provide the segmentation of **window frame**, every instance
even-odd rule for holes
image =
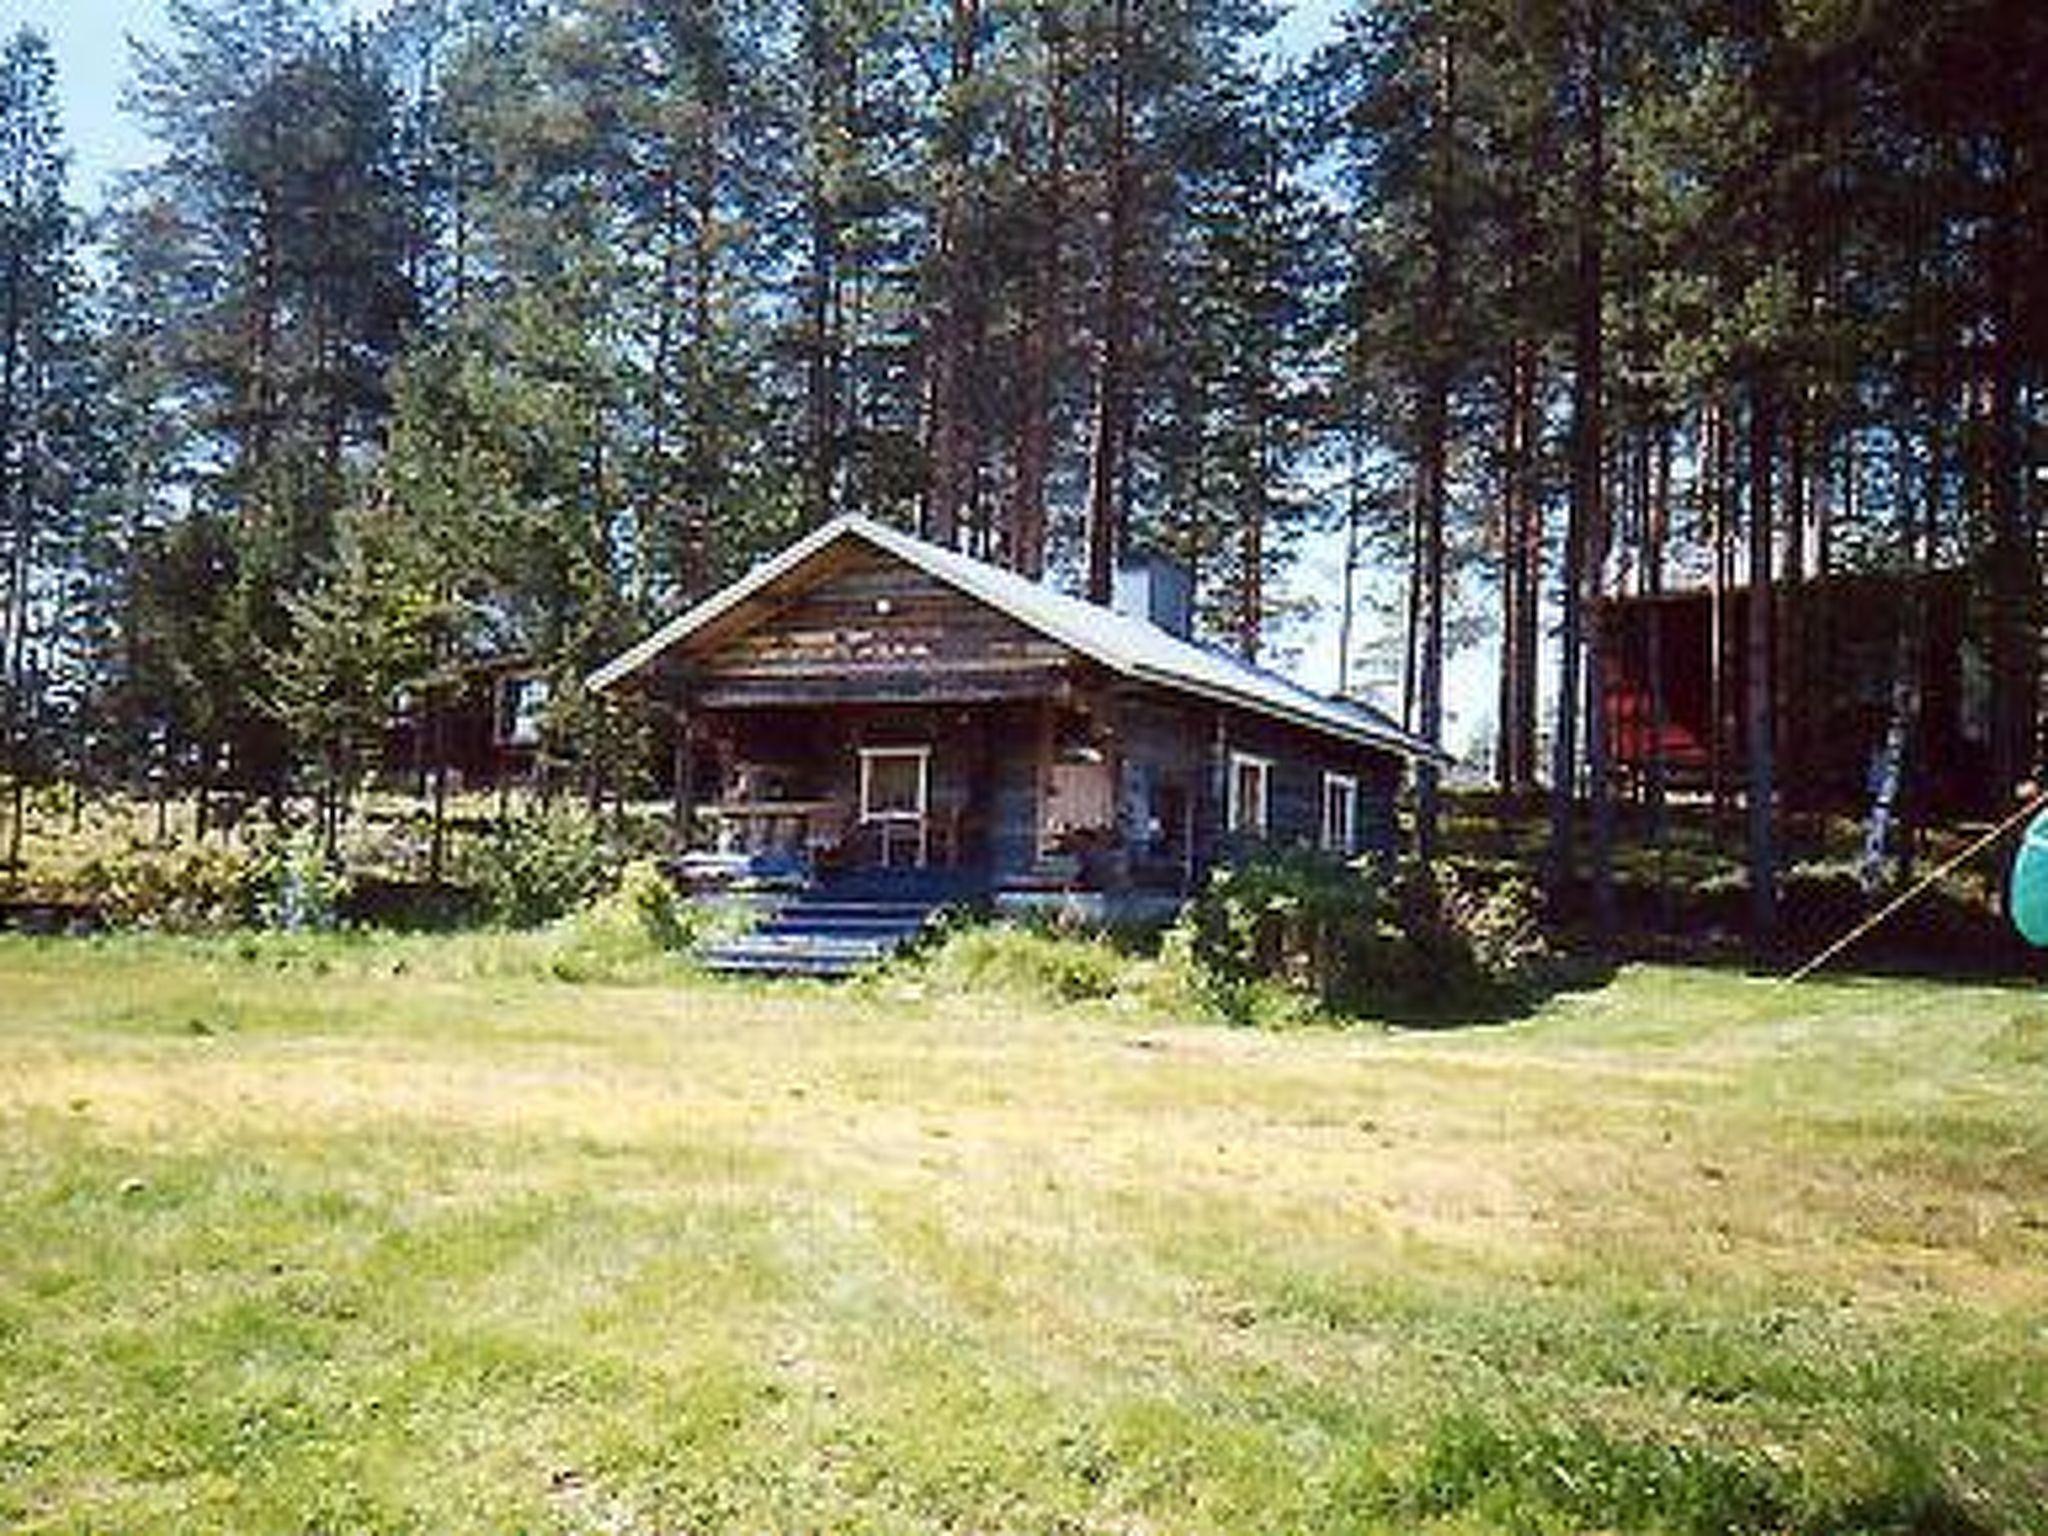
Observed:
[[[924,868],[929,860],[932,744],[858,747],[859,776],[857,809],[861,826],[878,828],[880,862],[885,867],[895,867],[896,833],[907,831],[910,839],[907,851],[912,855],[915,867]],[[915,808],[877,808],[873,803],[874,766],[880,760],[907,760],[916,763],[917,796]]]
[[[1230,835],[1263,838],[1269,836],[1272,782],[1275,761],[1270,757],[1234,749],[1229,752],[1226,813],[1226,828]],[[1257,814],[1247,818],[1243,790],[1246,769],[1253,770],[1258,788],[1251,807]]]
[[[539,749],[544,735],[543,716],[552,700],[552,686],[546,675],[538,672],[522,671],[502,674],[495,680],[492,703],[492,738],[494,746],[504,749]]]
[[[859,812],[862,822],[921,820],[929,814],[931,745],[859,747]],[[874,767],[881,760],[914,761],[917,766],[917,794],[915,809],[877,808],[873,801]]]
[[[1360,789],[1358,775],[1325,770],[1322,779],[1320,846],[1326,851],[1348,858],[1358,852],[1358,832]],[[1340,835],[1331,812],[1340,804],[1343,808]]]

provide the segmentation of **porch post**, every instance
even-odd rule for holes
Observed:
[[[694,795],[693,717],[687,706],[680,704],[675,709],[675,733],[672,751],[672,843],[678,851],[688,851],[691,829],[691,811]]]

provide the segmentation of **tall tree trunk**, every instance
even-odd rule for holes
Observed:
[[[1709,623],[1709,741],[1712,818],[1717,838],[1724,828],[1730,800],[1730,755],[1736,737],[1731,675],[1735,509],[1732,485],[1732,436],[1728,409],[1722,400],[1712,398],[1703,408],[1701,457],[1706,478],[1704,496],[1711,525],[1711,585]]]
[[[1604,603],[1605,572],[1612,540],[1605,479],[1605,382],[1604,331],[1606,154],[1604,101],[1606,36],[1606,0],[1587,0],[1583,96],[1584,163],[1579,232],[1571,493],[1575,502],[1583,502],[1588,548],[1584,576],[1587,583],[1586,666],[1589,701],[1586,728],[1586,754],[1593,829],[1593,895],[1596,926],[1603,940],[1611,938],[1616,924],[1613,873],[1614,814],[1610,778],[1606,678],[1607,618]]]
[[[1502,632],[1498,706],[1499,727],[1495,773],[1500,790],[1511,799],[1526,796],[1535,784],[1540,613],[1541,526],[1533,485],[1536,373],[1535,346],[1520,335],[1510,345],[1503,427],[1502,572],[1501,584]]]
[[[1749,406],[1749,457],[1748,600],[1745,635],[1745,725],[1747,753],[1748,861],[1752,939],[1759,952],[1769,943],[1776,921],[1774,626],[1776,609],[1774,571],[1774,471],[1778,432],[1774,385],[1759,374],[1751,379]]]
[[[926,537],[949,547],[957,544],[971,480],[969,357],[976,304],[976,274],[968,227],[973,115],[970,97],[976,70],[980,17],[979,0],[950,0],[949,82],[939,133],[936,171],[938,190],[936,267],[938,294],[928,346],[928,472],[923,523]]]
[[[1989,266],[1991,323],[1988,402],[1987,509],[1990,528],[1991,670],[1990,737],[1993,785],[2003,797],[2036,769],[2038,668],[2042,611],[2040,562],[2036,531],[2028,515],[2024,477],[2026,421],[2022,408],[2018,238],[2019,226],[2018,155],[2009,138],[2000,148],[2000,215],[1995,222]]]
[[[1032,268],[1029,279],[1008,544],[1008,563],[1023,574],[1037,579],[1044,570],[1047,533],[1047,492],[1052,456],[1055,370],[1064,351],[1064,287],[1066,184],[1067,44],[1057,7],[1047,7],[1040,17],[1046,60],[1045,159],[1034,197],[1036,217],[1031,230]]]
[[[1644,549],[1643,588],[1648,601],[1646,648],[1650,691],[1650,722],[1652,741],[1647,770],[1646,791],[1650,841],[1656,859],[1660,927],[1669,927],[1673,894],[1668,879],[1669,830],[1667,792],[1669,778],[1666,741],[1669,722],[1669,701],[1665,673],[1664,620],[1663,602],[1665,553],[1670,527],[1672,471],[1672,443],[1669,423],[1660,423],[1656,431]]]
[[[1110,137],[1104,177],[1107,201],[1105,271],[1101,294],[1087,501],[1087,597],[1105,605],[1111,600],[1116,562],[1122,553],[1131,401],[1127,359],[1132,335],[1131,284],[1137,193],[1131,136],[1132,40],[1128,0],[1113,0],[1110,47],[1112,73]]]
[[[1551,841],[1552,878],[1562,886],[1574,875],[1578,723],[1584,709],[1588,778],[1595,816],[1595,915],[1604,933],[1611,925],[1611,825],[1607,803],[1605,710],[1598,700],[1602,651],[1597,596],[1606,549],[1603,467],[1603,333],[1605,146],[1604,104],[1605,0],[1582,0],[1576,104],[1581,142],[1575,289],[1574,370],[1571,431],[1570,504],[1565,558],[1558,719],[1555,743]]]
[[[28,262],[21,243],[25,234],[17,228],[8,232],[4,311],[0,317],[0,480],[0,526],[7,531],[5,607],[0,607],[0,694],[4,694],[4,719],[0,719],[0,747],[10,792],[9,829],[4,863],[9,871],[19,871],[23,862],[26,810],[27,749],[31,715],[28,646],[31,619],[30,586],[35,570],[36,520],[27,467],[36,393],[28,364],[27,316],[24,304]],[[18,214],[28,203],[25,164],[17,158],[8,191],[9,207]]]
[[[1353,658],[1356,628],[1357,580],[1364,553],[1363,546],[1365,502],[1363,492],[1364,426],[1355,418],[1349,425],[1344,564],[1342,574],[1340,623],[1338,641],[1337,695],[1341,698],[1351,697]]]
[[[1904,412],[1894,427],[1895,481],[1902,511],[1897,536],[1897,571],[1907,596],[1894,642],[1886,726],[1870,774],[1871,802],[1866,820],[1859,876],[1867,891],[1879,889],[1892,871],[1889,861],[1903,804],[1914,739],[1920,728],[1927,623],[1928,565],[1942,476],[1943,451],[1938,425],[1929,435],[1927,472],[1924,479],[1925,521],[1912,510],[1913,457],[1910,426]],[[1927,538],[1927,550],[1922,547],[1923,527]]]
[[[682,519],[679,576],[693,599],[714,584],[710,564],[711,549],[726,498],[724,456],[715,430],[717,381],[718,244],[720,237],[717,208],[721,147],[716,113],[699,129],[690,165],[690,355],[687,368],[692,398],[687,402],[686,501]],[[592,439],[602,445],[601,430]]]
[[[1426,349],[1419,412],[1416,585],[1417,733],[1433,745],[1440,745],[1443,732],[1443,682],[1445,634],[1445,537],[1451,353],[1450,321],[1453,223],[1451,201],[1456,172],[1455,143],[1458,79],[1455,41],[1447,26],[1438,39],[1437,78],[1431,124],[1434,166],[1429,209],[1430,269]],[[1435,761],[1423,760],[1416,765],[1416,854],[1425,864],[1436,857],[1439,838],[1440,771]]]
[[[806,173],[807,248],[803,281],[805,324],[804,501],[807,518],[814,523],[826,521],[837,511],[841,478],[845,407],[841,196],[832,159],[840,153],[840,138],[850,130],[844,120],[850,67],[829,23],[827,0],[807,0],[804,15],[804,50],[808,92],[809,162]]]

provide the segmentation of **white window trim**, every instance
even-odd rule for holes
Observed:
[[[1359,786],[1357,776],[1326,771],[1323,776],[1321,844],[1324,850],[1347,858],[1357,851],[1358,836]],[[1341,832],[1332,823],[1331,811],[1334,804],[1341,804],[1343,808]],[[1339,798],[1333,801],[1333,790]]]
[[[858,748],[860,764],[860,812],[862,821],[898,821],[921,820],[928,814],[929,804],[931,746],[923,746]],[[872,807],[872,782],[875,762],[886,759],[914,759],[918,766],[917,808],[913,810],[879,810]]]
[[[1271,780],[1274,762],[1271,758],[1233,750],[1229,755],[1226,828],[1232,835],[1267,836],[1270,825]],[[1242,770],[1249,767],[1256,769],[1257,792],[1254,817],[1245,817],[1240,800]]]
[[[928,745],[859,748],[859,807],[861,824],[882,827],[881,859],[885,866],[893,862],[894,839],[890,829],[909,827],[914,834],[911,850],[917,867],[924,868],[929,858],[930,760],[933,747]],[[917,764],[917,807],[913,810],[879,810],[872,807],[872,781],[875,762],[886,759],[914,759]]]
[[[545,675],[535,672],[510,672],[495,678],[491,704],[493,745],[502,748],[533,748],[539,745],[542,737],[541,716],[551,701],[551,690]],[[538,699],[532,706],[524,706],[523,701],[529,690],[538,690]]]

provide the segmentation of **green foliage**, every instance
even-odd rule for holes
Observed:
[[[329,857],[318,836],[309,830],[288,828],[273,832],[260,828],[247,835],[159,845],[137,841],[99,848],[65,873],[62,882],[41,892],[45,897],[82,904],[110,925],[178,932],[209,932],[252,925],[287,932],[334,929],[351,884],[344,870]]]
[[[113,925],[187,932],[230,928],[250,921],[262,880],[261,862],[249,850],[232,843],[201,842],[163,848],[136,846],[91,857],[74,872],[72,890]]]
[[[1535,893],[1517,877],[1460,875],[1448,866],[1405,865],[1390,873],[1364,869],[1300,850],[1267,856],[1218,870],[1181,919],[1181,939],[1209,1003],[1236,1022],[1270,1022],[1298,1011],[1288,995],[1337,1015],[1386,1017],[1467,1007],[1496,1008],[1511,1004],[1540,982],[1549,951],[1537,924]]]
[[[457,868],[457,880],[479,890],[493,919],[514,927],[534,927],[561,917],[602,891],[616,866],[616,856],[596,819],[581,809],[558,807],[506,820],[490,835],[465,844]]]
[[[611,889],[584,904],[557,925],[548,971],[559,979],[576,982],[629,980],[661,971],[707,940],[737,932],[747,920],[738,909],[719,908],[682,898],[666,875],[651,860],[637,859],[625,865]]]
[[[250,883],[254,897],[255,917],[261,927],[287,932],[328,930],[338,925],[340,911],[349,894],[350,880],[340,864],[330,856],[320,836],[302,828],[274,839],[252,867]]]
[[[374,762],[398,690],[428,671],[433,634],[442,618],[422,566],[427,558],[387,508],[350,507],[339,519],[336,554],[323,567],[316,585],[284,601],[290,621],[289,641],[267,652],[269,712],[288,730],[304,755],[320,764],[327,783],[346,793]]]
[[[969,995],[995,994],[1059,1003],[1109,999],[1132,987],[1138,975],[1135,962],[1101,938],[1067,934],[1032,925],[997,923],[962,926],[916,963],[917,973],[936,990]]]

